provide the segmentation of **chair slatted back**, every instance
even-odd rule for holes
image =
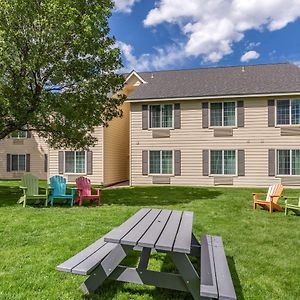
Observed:
[[[278,201],[284,189],[282,184],[278,183],[270,186],[268,192],[266,199],[267,202],[270,202],[271,198],[272,195],[276,195],[278,197],[273,197],[273,202],[277,204]]]
[[[22,175],[21,182],[21,186],[26,187],[27,187],[27,194],[28,196],[37,195],[39,191],[39,179],[35,176],[31,174],[27,174],[23,176]]]
[[[66,193],[66,179],[63,177],[59,175],[55,175],[50,178],[50,186],[52,190],[52,194],[55,196],[56,195],[65,195]]]
[[[77,178],[76,179],[76,183],[77,189],[78,189],[81,196],[90,196],[91,194],[91,182],[88,178],[84,177],[79,177]]]

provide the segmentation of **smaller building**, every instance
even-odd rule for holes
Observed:
[[[18,131],[13,133],[8,137],[0,141],[0,179],[20,179],[25,174],[30,172],[32,174],[42,179],[47,179],[48,165],[48,146],[43,139],[39,138],[38,134],[24,131]]]

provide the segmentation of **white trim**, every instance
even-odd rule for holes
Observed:
[[[296,124],[292,124],[292,108],[291,101],[294,100],[299,100],[300,102],[300,99],[292,99],[288,98],[290,99],[276,99],[275,102],[275,126],[279,127],[290,126],[288,127],[293,126],[298,126],[299,128],[300,123]],[[289,101],[289,124],[278,124],[277,121],[277,102],[279,101]]]
[[[174,129],[174,104],[150,104],[152,105],[148,105],[148,128],[149,130],[164,129]],[[172,105],[172,126],[170,127],[162,127],[162,106],[164,106],[165,105]],[[151,111],[150,107],[152,106],[160,106],[160,127],[151,127]]]
[[[238,166],[238,162],[237,149],[210,149],[209,152],[209,176],[214,177],[229,177],[238,176],[237,172]],[[233,174],[224,174],[224,151],[226,150],[235,151],[235,173]],[[211,171],[211,151],[222,151],[222,174],[212,174]]]
[[[241,99],[248,98],[267,97],[271,97],[290,96],[300,96],[300,92],[296,92],[298,93],[286,93],[256,94],[236,95],[227,95],[209,96],[183,97],[165,98],[157,99],[153,98],[136,100],[138,99],[128,99],[124,102],[134,103],[147,102],[152,102],[171,101],[192,100],[201,100],[220,99],[224,99],[237,98]]]
[[[148,150],[148,176],[174,176],[175,172],[174,167],[175,169],[175,161],[174,154],[174,150],[167,149],[161,150],[155,150],[151,149],[153,150]],[[172,153],[172,173],[167,173],[169,174],[163,173],[162,172],[162,151],[171,151]],[[150,152],[153,151],[159,151],[160,153],[160,173],[150,173]]]
[[[237,128],[237,101],[235,100],[232,101],[229,99],[224,101],[220,101],[214,102],[216,101],[210,102],[209,103],[208,121],[209,128]],[[234,102],[235,104],[235,124],[233,125],[224,125],[224,103],[227,102]],[[222,125],[218,126],[211,126],[211,104],[214,103],[221,103],[222,105]]]
[[[83,151],[85,153],[85,169],[83,173],[71,172],[65,172],[65,166],[66,158],[65,156],[66,152],[74,152],[74,153],[78,152],[82,152],[82,151],[70,150],[66,150],[62,151],[64,152],[64,164],[63,169],[64,173],[62,174],[71,175],[86,175],[87,173],[87,151]],[[74,168],[75,170],[76,162],[76,154],[74,157],[74,161],[75,165]]]
[[[293,149],[276,149],[275,160],[276,175],[274,176],[286,177],[284,176],[289,177],[299,177],[300,175],[300,174],[298,175],[294,174],[296,175],[291,174],[292,172],[292,151],[295,150],[300,150],[300,149],[295,149],[295,148]],[[278,173],[279,169],[278,160],[278,151],[281,150],[285,150],[289,151],[290,159],[290,167],[289,174],[280,174]]]
[[[143,84],[148,83],[134,70],[133,69],[127,77],[126,76],[125,82],[127,82],[133,75],[137,77]]]

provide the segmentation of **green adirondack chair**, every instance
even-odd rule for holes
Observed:
[[[285,197],[285,215],[287,215],[289,210],[293,211],[295,214],[300,215],[300,198],[298,197]]]
[[[44,199],[45,201],[45,206],[47,206],[48,198],[48,191],[47,187],[46,190],[45,194],[40,194],[39,191],[39,180],[37,177],[30,174],[25,174],[21,179],[21,183],[20,187],[23,191],[23,196],[21,196],[18,202],[19,203],[23,203],[23,207],[27,206],[26,205],[27,200],[33,200]]]

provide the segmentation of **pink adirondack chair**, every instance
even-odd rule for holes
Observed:
[[[98,206],[100,206],[100,202],[101,190],[100,188],[95,189],[97,190],[97,194],[92,194],[91,181],[87,178],[83,177],[80,177],[76,178],[76,185],[78,192],[78,197],[75,202],[79,202],[79,206],[82,206],[83,200],[84,199],[90,199],[90,205],[92,205],[96,199],[98,202]]]

